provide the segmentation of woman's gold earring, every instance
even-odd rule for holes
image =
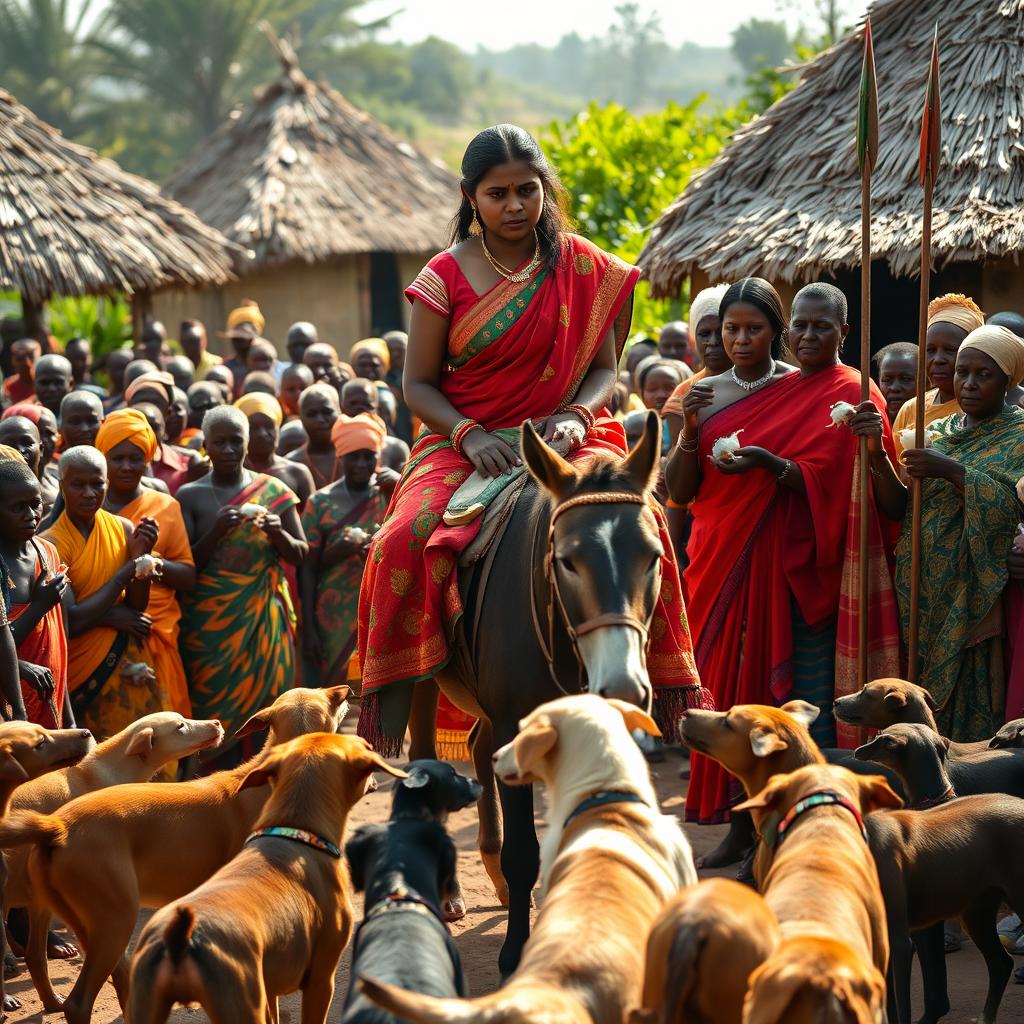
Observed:
[[[479,218],[478,210],[474,205],[473,210],[473,217],[469,226],[468,230],[469,236],[480,236],[483,232],[483,228]]]

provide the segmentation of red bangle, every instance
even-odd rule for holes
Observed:
[[[580,404],[574,404],[566,407],[565,412],[573,414],[579,417],[583,422],[587,434],[595,427],[596,418],[592,411],[584,405]]]
[[[453,430],[450,438],[452,449],[462,455],[462,446],[465,438],[472,430],[482,426],[476,421],[468,418],[459,422]]]

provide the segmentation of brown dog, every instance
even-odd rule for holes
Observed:
[[[111,975],[123,1010],[127,995],[127,963],[124,957],[140,906],[160,907],[196,888],[238,852],[268,796],[268,787],[240,787],[255,764],[255,759],[238,768],[183,783],[137,783],[84,794],[50,815],[27,811],[13,813],[0,824],[0,847],[36,844],[29,856],[29,876],[32,890],[26,963],[47,1013],[62,1008],[49,980],[46,957],[46,929],[53,911],[72,927],[86,952],[83,966],[63,1008],[69,1024],[87,1024],[102,983]],[[268,745],[287,741],[307,731],[336,732],[344,712],[348,687],[329,690],[291,690],[242,726],[241,732],[269,728]]]
[[[163,1024],[175,1003],[200,1003],[214,1024],[258,1024],[277,1019],[276,997],[302,990],[302,1024],[324,1024],[332,1000],[336,967],[352,930],[348,871],[339,853],[348,813],[365,792],[372,772],[380,770],[403,779],[406,773],[387,764],[362,738],[310,734],[273,749],[245,776],[240,789],[272,784],[271,794],[245,847],[204,885],[154,914],[141,934],[131,970],[131,1021],[135,1024]]]
[[[76,763],[88,753],[94,743],[91,733],[85,729],[48,730],[38,725],[19,721],[0,723],[0,818],[8,813],[15,791],[25,783],[42,775]],[[21,1003],[4,991],[2,965],[0,965],[0,1001],[4,1012],[18,1009]],[[4,951],[6,939],[3,915],[0,915],[0,953]],[[0,860],[0,885],[6,886],[6,868]]]
[[[652,926],[648,939],[642,1008],[631,1011],[629,1024],[740,1024],[749,976],[772,954],[780,939],[778,923],[762,897],[745,885],[723,878],[710,878],[682,891],[666,905]]]
[[[556,1021],[562,1024],[621,1024],[627,1011],[640,1003],[645,954],[640,942],[662,907],[682,886],[696,883],[691,851],[675,817],[661,815],[644,758],[629,732],[637,727],[649,735],[660,735],[653,721],[643,710],[620,701],[583,693],[543,704],[522,720],[517,738],[494,753],[495,774],[506,784],[544,783],[547,791],[547,825],[541,852],[542,906],[518,968],[500,991],[472,1000],[443,999],[411,992],[364,977],[359,987],[375,1003],[410,1020],[435,1024],[452,1021],[515,1024]]]
[[[758,883],[779,923],[782,940],[775,952],[752,976],[743,1015],[745,1024],[815,1024],[822,1021],[880,1024],[886,1020],[886,982],[888,943],[885,912],[875,863],[869,847],[862,817],[875,810],[902,806],[882,777],[859,776],[837,766],[813,764],[773,778],[761,792],[737,807],[760,813],[762,842],[769,856],[757,862]]]

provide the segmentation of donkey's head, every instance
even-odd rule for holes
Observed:
[[[618,698],[649,709],[653,695],[645,664],[647,631],[661,586],[662,560],[665,554],[656,520],[647,500],[654,481],[660,453],[661,426],[655,412],[647,416],[643,438],[636,448],[622,460],[598,458],[578,470],[544,444],[530,424],[525,425],[522,444],[524,459],[532,475],[550,496],[554,518],[550,552],[550,580],[567,629],[576,636],[577,652],[587,672],[590,693]]]

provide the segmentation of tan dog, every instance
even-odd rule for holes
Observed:
[[[406,773],[387,764],[362,738],[320,735],[305,736],[273,749],[243,780],[241,789],[272,784],[272,792],[245,847],[204,885],[154,914],[142,932],[132,964],[130,1018],[136,1024],[163,1024],[175,1003],[200,1003],[214,1024],[258,1024],[277,1019],[277,997],[302,990],[302,1024],[324,1024],[333,994],[335,969],[351,933],[350,879],[339,851],[349,811],[365,792],[372,772],[380,770],[403,779]],[[281,826],[302,831],[299,837],[258,834]]]
[[[628,1009],[639,1005],[645,954],[640,941],[665,903],[681,887],[697,881],[690,848],[675,818],[661,815],[643,755],[629,734],[637,727],[649,735],[659,735],[653,720],[638,707],[586,693],[543,704],[521,721],[518,737],[494,754],[495,772],[505,784],[545,783],[548,798],[547,827],[541,849],[542,903],[534,931],[527,943],[518,969],[499,992],[468,1001],[429,997],[363,978],[361,988],[375,1003],[410,1020],[426,1022],[469,1021],[491,1024],[534,1024],[539,1021],[621,1024]]]
[[[38,725],[19,721],[0,723],[0,818],[8,813],[15,791],[25,783],[42,775],[76,763],[84,757],[93,746],[93,736],[85,729],[48,730]],[[2,963],[0,963],[0,1001],[4,1012],[18,1009],[21,1003],[4,991]],[[5,947],[6,933],[4,916],[0,914],[0,955]],[[7,868],[0,862],[0,885],[6,886]]]
[[[744,1000],[750,975],[771,955],[780,939],[778,924],[763,898],[747,886],[726,878],[710,878],[682,891],[663,908],[648,936],[642,1008],[631,1011],[629,1024],[741,1024]]]
[[[901,802],[881,777],[855,775],[841,767],[813,764],[773,778],[760,793],[737,807],[760,812],[762,844],[768,851],[768,864],[759,859],[756,870],[760,887],[780,926],[782,941],[772,956],[752,975],[744,1011],[744,1024],[882,1024],[886,1018],[886,972],[888,957],[886,917],[875,864],[864,832],[863,817],[874,810],[901,806]]]
[[[71,927],[85,950],[84,964],[63,1008],[69,1024],[87,1024],[103,981],[111,975],[123,1010],[127,995],[127,963],[124,957],[140,906],[160,907],[194,889],[238,853],[269,793],[267,787],[241,788],[256,760],[237,768],[183,783],[137,783],[84,794],[48,816],[31,811],[15,812],[0,824],[0,847],[35,844],[28,858],[32,894],[26,963],[47,1013],[62,1008],[49,980],[46,957],[46,932],[51,912],[55,912]],[[269,728],[268,745],[287,741],[307,731],[336,732],[346,707],[347,686],[328,690],[291,690],[244,725],[240,731]]]

